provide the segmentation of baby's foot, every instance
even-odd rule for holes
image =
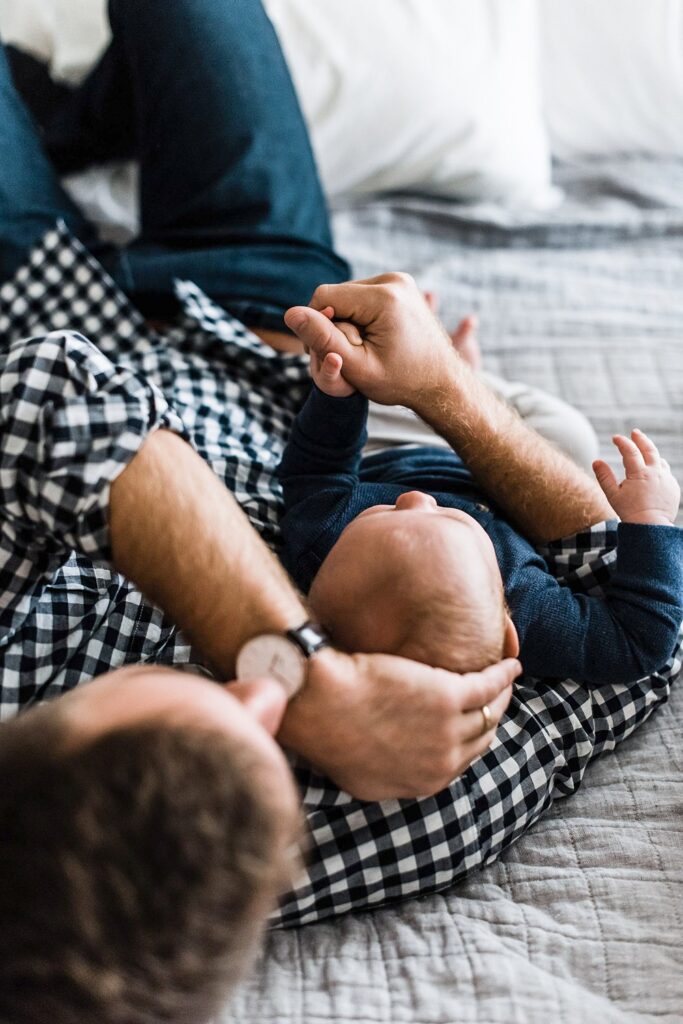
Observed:
[[[478,316],[470,315],[462,320],[456,329],[450,335],[454,347],[463,360],[476,371],[480,370],[482,365],[482,356],[477,336],[478,324]],[[434,292],[426,291],[424,297],[428,307],[433,314],[438,315],[439,305],[438,297]]]
[[[463,319],[451,336],[453,346],[463,360],[475,371],[480,370],[482,365],[482,355],[477,335],[478,325],[478,317],[474,314]]]
[[[436,315],[438,314],[439,304],[438,296],[434,292],[428,291],[424,291],[424,297],[428,307],[432,313]]]

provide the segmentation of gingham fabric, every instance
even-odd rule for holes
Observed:
[[[235,495],[267,543],[276,544],[280,497],[274,475],[287,433],[309,386],[304,360],[273,353],[187,281],[176,286],[185,313],[174,330],[162,338],[155,334],[63,225],[58,225],[31,254],[25,266],[0,291],[2,456],[0,482],[2,501],[0,628],[0,714],[3,718],[126,663],[202,664],[172,623],[109,566],[105,514],[110,484],[151,431],[162,426],[183,433]],[[497,856],[537,820],[556,798],[576,791],[589,761],[627,736],[665,699],[680,667],[680,646],[660,673],[629,686],[603,686],[589,690],[572,682],[521,680],[490,751],[445,791],[428,800],[362,803],[341,792],[305,764],[293,762],[312,836],[306,877],[273,917],[273,926],[291,926],[444,888]],[[616,536],[614,524],[604,524],[543,551],[553,572],[571,586],[595,593],[610,570]]]

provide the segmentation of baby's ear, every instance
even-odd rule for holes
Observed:
[[[517,630],[509,614],[506,615],[503,654],[505,658],[517,658],[520,652],[520,645]]]

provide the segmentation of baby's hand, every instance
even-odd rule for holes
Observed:
[[[343,365],[343,357],[331,352],[322,357],[314,351],[308,350],[310,354],[310,369],[311,375],[317,387],[330,397],[347,397],[355,393],[356,389],[345,380],[342,375]],[[335,315],[332,307],[328,307],[321,313],[331,321]],[[337,326],[347,338],[346,325],[341,324]]]
[[[347,397],[354,394],[356,389],[351,386],[342,376],[343,360],[341,356],[330,352],[322,360],[316,353],[310,352],[310,369],[311,375],[317,387],[328,396],[335,397]]]
[[[617,434],[612,440],[622,456],[626,477],[620,484],[611,468],[601,459],[592,464],[597,479],[608,501],[622,521],[629,523],[665,525],[674,523],[679,508],[681,492],[666,460],[661,458],[656,446],[642,431],[635,429],[630,438]]]

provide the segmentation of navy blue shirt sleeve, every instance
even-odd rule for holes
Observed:
[[[347,489],[357,483],[362,452],[367,440],[367,426],[368,400],[360,392],[344,398],[329,397],[314,386],[296,419],[278,470],[278,477],[282,485],[286,510],[320,491],[322,487],[342,487]]]
[[[539,565],[525,568],[517,594],[514,587],[508,598],[520,636],[522,665],[529,675],[568,678],[587,684],[632,682],[662,668],[673,652],[683,616],[683,531],[673,526],[651,526],[620,523],[619,527],[616,564],[609,581],[603,587],[604,597],[577,594],[562,586]]]
[[[334,398],[326,395],[314,386],[304,406],[297,417],[278,469],[278,476],[282,484],[285,510],[281,523],[282,545],[281,556],[285,566],[301,588],[307,591],[320,566],[324,551],[331,546],[352,514],[348,512],[354,492],[359,484],[358,475],[362,453],[367,437],[366,429],[368,400],[358,393],[345,398]]]

